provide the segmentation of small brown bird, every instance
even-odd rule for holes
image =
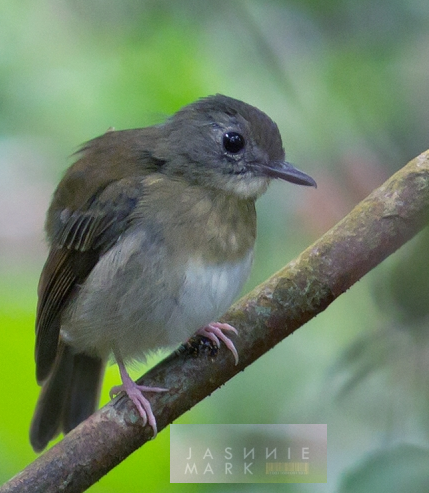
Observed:
[[[40,279],[36,326],[36,376],[42,388],[31,426],[30,437],[33,448],[39,452],[61,431],[67,433],[97,409],[104,368],[110,357],[118,364],[123,384],[112,389],[112,395],[124,390],[138,408],[145,425],[147,421],[156,435],[156,421],[144,392],[160,392],[168,389],[137,386],[128,375],[124,363],[134,360],[144,360],[148,352],[182,343],[196,332],[209,337],[218,345],[223,341],[238,361],[234,345],[224,332],[236,330],[228,325],[213,322],[226,311],[240,291],[250,271],[256,234],[255,200],[266,190],[271,179],[278,178],[301,185],[316,186],[314,180],[286,162],[280,134],[276,125],[265,113],[243,102],[221,95],[215,95],[197,101],[183,108],[161,125],[125,131],[110,131],[84,145],[75,164],[68,169],[55,192],[47,215],[46,228],[50,251]]]

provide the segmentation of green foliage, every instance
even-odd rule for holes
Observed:
[[[389,491],[389,493],[401,493],[409,490],[415,493],[423,493],[427,492],[429,481],[429,471],[427,467],[429,459],[429,449],[407,444],[398,446],[390,450],[379,451],[372,454],[362,463],[352,471],[346,475],[340,488],[340,493],[365,493],[369,491],[377,492],[380,491]]]

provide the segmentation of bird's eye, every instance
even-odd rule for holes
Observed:
[[[226,132],[223,137],[223,145],[226,151],[232,154],[235,154],[239,152],[243,149],[245,145],[245,141],[242,135],[236,132]]]

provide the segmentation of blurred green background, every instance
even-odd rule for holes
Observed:
[[[33,345],[37,281],[47,252],[43,234],[44,215],[53,190],[79,144],[104,132],[110,126],[120,129],[152,125],[198,97],[220,92],[258,106],[279,124],[288,159],[315,178],[319,187],[316,191],[276,182],[258,204],[259,228],[255,265],[247,290],[266,279],[339,220],[360,200],[406,162],[429,147],[429,2],[422,0],[324,0],[211,1],[5,0],[0,2],[0,338],[1,342],[0,483],[6,481],[36,457],[28,442],[28,428],[38,392],[34,376]],[[376,269],[317,317],[180,419],[180,423],[328,423],[328,483],[319,485],[270,485],[270,491],[306,492],[429,491],[429,416],[428,393],[429,342],[429,234],[424,232]],[[169,485],[169,433],[167,429],[91,488],[90,492],[191,491],[264,491],[263,485]],[[105,382],[101,403],[108,402],[108,389],[119,381],[117,367],[110,367]]]

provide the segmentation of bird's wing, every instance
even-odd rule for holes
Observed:
[[[143,186],[141,177],[129,177],[110,183],[78,209],[73,211],[53,205],[50,224],[51,249],[40,278],[38,290],[38,302],[36,320],[36,372],[38,383],[43,382],[49,374],[56,356],[61,324],[61,315],[77,287],[84,282],[102,254],[106,252],[117,240],[129,223],[142,191]]]

